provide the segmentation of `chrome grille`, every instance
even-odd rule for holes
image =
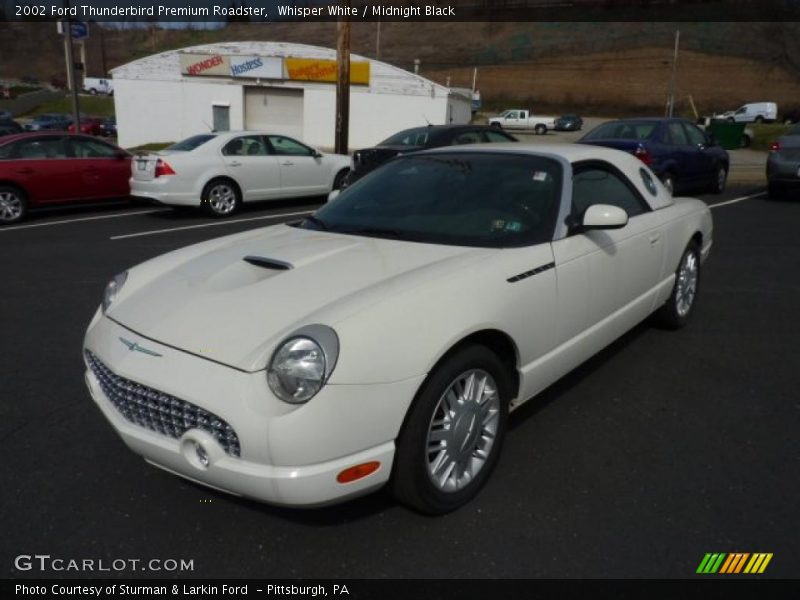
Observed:
[[[143,427],[173,438],[179,438],[189,429],[201,429],[213,436],[230,456],[240,457],[240,446],[237,434],[229,424],[218,416],[195,405],[116,375],[91,352],[85,351],[86,360],[106,396],[120,413],[129,421]]]

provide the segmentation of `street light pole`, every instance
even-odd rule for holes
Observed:
[[[677,94],[677,85],[676,81],[677,65],[678,53],[679,47],[680,31],[676,29],[674,51],[672,65],[672,71],[670,89],[670,96],[668,106],[668,117],[672,117],[674,112],[675,98]]]
[[[78,92],[75,71],[74,53],[72,35],[71,23],[69,19],[62,20],[62,31],[65,38],[65,46],[67,57],[67,72],[68,84],[72,98],[73,118],[76,133],[80,133],[80,118]],[[65,9],[69,9],[69,0],[64,0],[64,5]]]

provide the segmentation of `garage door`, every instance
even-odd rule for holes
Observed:
[[[247,130],[262,130],[285,135],[301,140],[303,139],[303,90],[254,87],[245,87],[245,125]]]

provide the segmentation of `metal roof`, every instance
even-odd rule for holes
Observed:
[[[330,48],[294,43],[253,41],[217,43],[193,46],[168,51],[142,58],[120,66],[111,70],[114,80],[174,81],[211,83],[216,81],[229,85],[232,79],[222,78],[185,76],[181,74],[180,57],[181,53],[236,55],[252,55],[266,57],[328,59],[336,60],[336,51]],[[451,91],[446,87],[410,72],[388,64],[351,53],[351,61],[370,61],[370,92],[415,95],[448,95]],[[331,85],[312,82],[292,81],[292,85]],[[245,84],[248,80],[236,80],[237,83]]]

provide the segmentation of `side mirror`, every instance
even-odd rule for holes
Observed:
[[[324,155],[317,150],[313,150],[312,156],[316,159],[324,157],[322,156]]]
[[[327,201],[330,202],[336,198],[340,194],[340,190],[339,189],[335,189],[330,192],[327,198]]]
[[[615,206],[603,204],[596,204],[591,206],[585,211],[581,225],[582,230],[591,230],[618,229],[626,226],[628,222],[628,214],[622,209]]]

